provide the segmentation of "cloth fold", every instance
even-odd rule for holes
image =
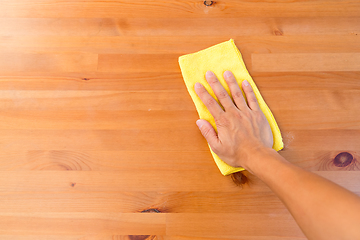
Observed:
[[[214,98],[219,102],[206,80],[205,75],[206,71],[210,70],[215,74],[230,96],[230,91],[224,79],[223,74],[226,70],[230,70],[234,75],[240,87],[243,80],[247,80],[251,84],[262,111],[266,117],[270,125],[273,134],[274,142],[273,147],[277,152],[283,148],[283,143],[281,133],[273,115],[262,97],[253,80],[248,72],[244,63],[240,52],[234,43],[233,39],[213,46],[195,53],[184,55],[179,57],[179,63],[184,80],[188,91],[194,103],[200,118],[209,121],[216,131],[216,125],[214,119],[210,113],[197,95],[194,89],[195,82],[200,82]],[[242,168],[235,168],[227,164],[218,157],[210,148],[213,157],[219,169],[223,175],[228,175],[235,172],[245,170]]]

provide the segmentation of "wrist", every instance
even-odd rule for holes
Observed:
[[[264,171],[266,167],[264,166],[271,161],[271,160],[280,156],[275,150],[271,148],[262,147],[256,149],[252,151],[247,160],[243,165],[242,167],[251,173],[255,175],[257,175],[261,173],[261,171]]]

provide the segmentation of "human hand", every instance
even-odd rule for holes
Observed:
[[[273,135],[269,124],[265,116],[261,110],[251,86],[246,80],[242,82],[242,88],[246,96],[248,103],[246,103],[241,90],[233,74],[229,71],[224,71],[224,77],[229,87],[234,103],[215,75],[210,70],[206,74],[206,79],[224,109],[215,100],[200,83],[195,83],[195,91],[214,118],[217,129],[217,133],[208,121],[204,120],[197,120],[196,122],[202,134],[209,144],[213,152],[217,154],[220,158],[228,164],[234,167],[242,167],[246,169],[249,161],[251,160],[253,154],[265,148],[271,148],[273,145]]]

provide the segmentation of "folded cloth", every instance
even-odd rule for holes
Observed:
[[[283,143],[281,134],[278,126],[272,113],[263,99],[253,80],[249,74],[242,59],[241,53],[235,45],[233,39],[213,46],[195,53],[184,55],[179,57],[179,63],[184,80],[189,93],[196,107],[200,118],[209,121],[216,131],[216,125],[213,117],[197,95],[194,89],[195,82],[200,82],[207,90],[214,99],[219,102],[205,78],[205,73],[209,70],[213,72],[229,94],[230,96],[230,91],[224,79],[223,74],[226,70],[232,71],[241,89],[241,82],[246,79],[252,87],[261,109],[269,122],[273,135],[274,141],[273,148],[277,151],[283,149]],[[222,174],[225,175],[244,170],[243,168],[235,168],[227,164],[218,157],[210,148],[210,150],[217,165]]]

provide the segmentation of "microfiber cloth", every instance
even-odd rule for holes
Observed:
[[[213,46],[195,53],[184,55],[179,57],[179,63],[184,80],[189,93],[195,105],[200,118],[209,121],[216,131],[216,125],[213,117],[197,95],[194,89],[195,82],[200,82],[207,90],[214,99],[220,104],[207,81],[206,80],[205,75],[207,71],[211,71],[215,74],[230,96],[230,91],[222,74],[227,70],[231,71],[234,75],[241,89],[241,82],[246,79],[252,87],[261,109],[269,123],[273,134],[274,142],[273,147],[277,152],[283,148],[283,143],[281,133],[273,115],[262,97],[253,80],[248,72],[244,63],[240,52],[234,43],[233,39],[230,40]],[[218,157],[210,148],[210,150],[217,165],[223,175],[228,175],[232,173],[244,170],[243,168],[235,168],[227,164]]]

